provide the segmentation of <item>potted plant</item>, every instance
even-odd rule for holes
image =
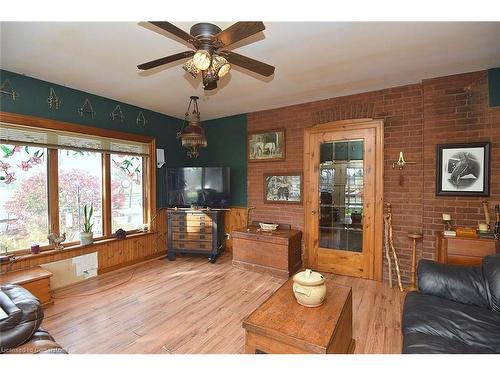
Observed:
[[[358,211],[360,212],[356,212],[356,211],[351,213],[351,219],[353,224],[356,223],[358,224],[362,222],[362,210]]]
[[[83,230],[80,234],[80,244],[83,245],[88,245],[93,243],[93,233],[92,231],[93,223],[91,223],[92,218],[93,214],[93,204],[90,204],[90,208],[87,204],[85,205],[84,206],[84,217]]]

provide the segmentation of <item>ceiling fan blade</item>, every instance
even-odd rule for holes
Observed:
[[[246,38],[259,32],[265,29],[263,22],[238,22],[234,24],[226,29],[213,36],[212,40],[218,42],[219,47],[225,47]]]
[[[220,55],[224,56],[231,64],[237,65],[244,68],[264,76],[270,76],[275,72],[275,67],[267,64],[236,53],[231,51],[221,51]]]
[[[150,23],[176,36],[192,44],[197,47],[200,44],[198,40],[193,36],[174,25],[168,22],[164,21],[147,21]]]
[[[195,51],[186,51],[184,52],[178,53],[176,54],[161,58],[141,64],[136,67],[141,70],[146,70],[154,68],[158,66],[186,58],[193,56],[195,53]]]

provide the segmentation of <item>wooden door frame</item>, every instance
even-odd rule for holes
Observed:
[[[370,279],[381,281],[383,276],[383,215],[384,211],[383,200],[383,184],[384,162],[383,144],[384,140],[383,132],[384,128],[383,120],[373,119],[356,119],[352,120],[343,120],[320,124],[304,129],[304,174],[303,178],[304,190],[304,238],[305,244],[304,261],[310,268],[314,263],[310,258],[310,252],[314,245],[314,239],[311,235],[311,229],[316,223],[316,219],[319,213],[318,207],[314,207],[313,199],[317,191],[312,190],[313,182],[311,179],[310,159],[316,157],[315,152],[320,152],[311,146],[311,135],[321,133],[373,129],[375,130],[375,165],[376,169],[375,178],[374,234],[374,244],[372,254],[373,257],[371,270],[369,276]],[[315,215],[311,214],[314,211],[318,213]],[[319,165],[315,165],[314,168],[319,168]]]

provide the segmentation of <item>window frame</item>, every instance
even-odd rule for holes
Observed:
[[[127,141],[132,141],[147,144],[149,149],[149,156],[142,156],[143,172],[143,217],[145,223],[150,223],[156,208],[156,141],[154,137],[134,134],[54,120],[0,111],[0,121],[21,126],[35,127],[47,130],[67,132],[82,136],[91,135]],[[48,220],[50,232],[59,233],[59,196],[58,151],[64,147],[56,148],[45,146],[39,146],[47,148],[47,180]],[[111,164],[110,152],[102,152],[102,198],[103,220],[103,235],[93,239],[98,241],[106,239],[113,238],[112,228],[111,189]],[[17,254],[29,252],[29,249],[17,249],[9,252],[9,254]],[[78,245],[78,241],[64,242],[64,246],[73,246]],[[53,249],[53,245],[40,246],[42,251]],[[142,231],[138,229],[129,231],[127,233],[136,233]],[[154,229],[150,227],[150,232]]]

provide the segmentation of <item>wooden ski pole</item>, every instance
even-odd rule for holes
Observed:
[[[390,203],[387,204],[388,212],[388,220],[389,236],[389,240],[390,246],[394,260],[397,278],[398,280],[398,285],[401,292],[405,291],[404,290],[402,285],[398,259],[393,243],[392,219],[392,214],[391,205]]]

